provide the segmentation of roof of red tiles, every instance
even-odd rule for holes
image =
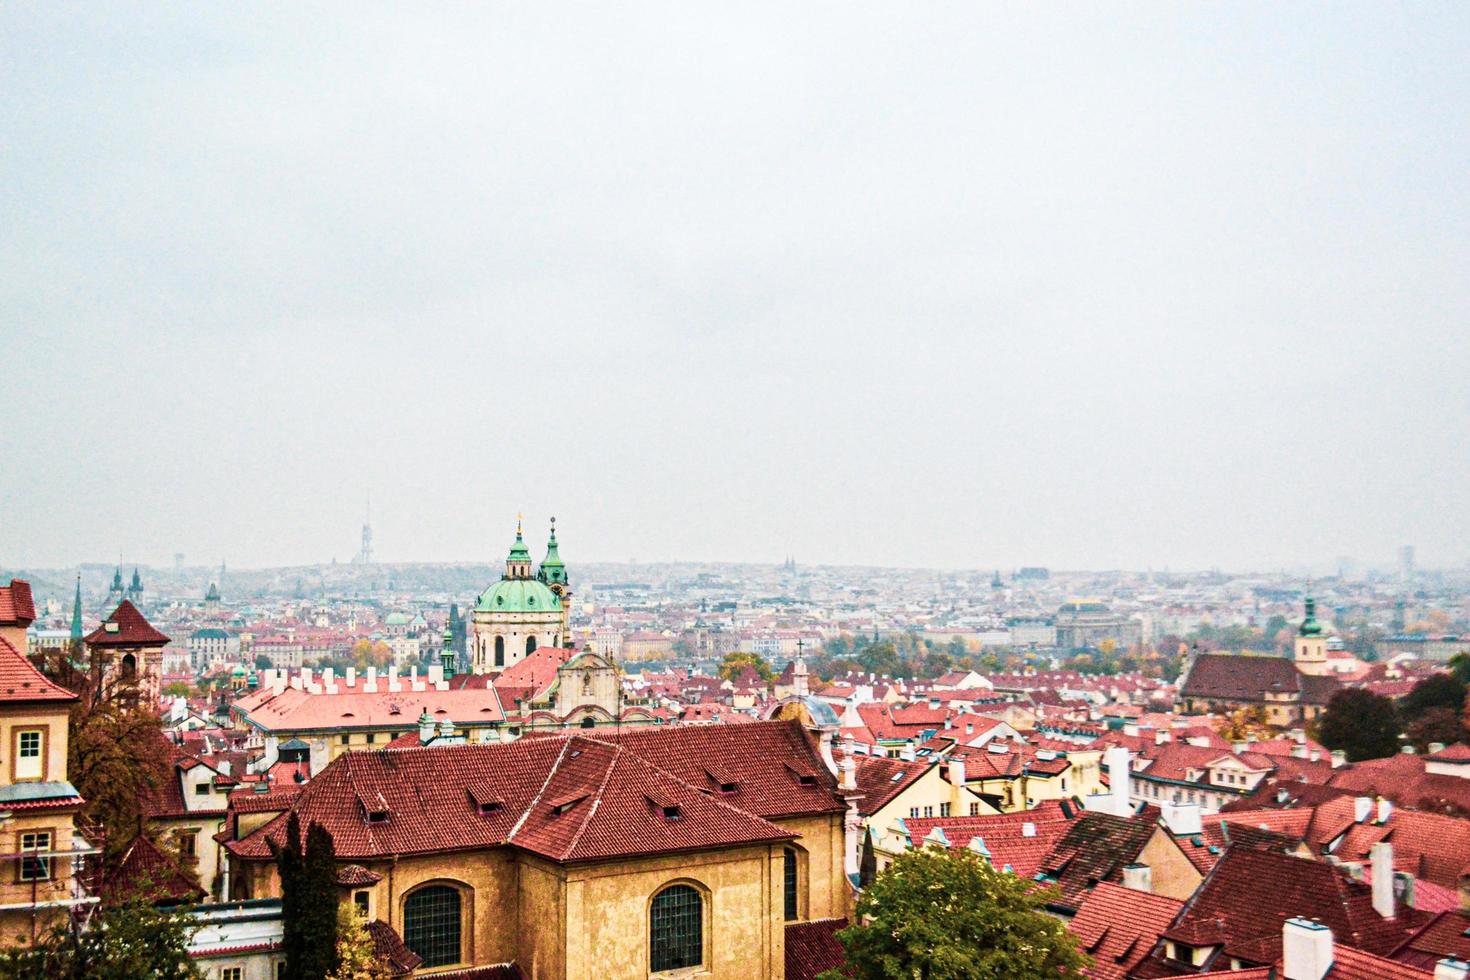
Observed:
[[[422,963],[422,958],[407,947],[397,932],[387,923],[380,920],[375,920],[367,924],[366,929],[373,943],[375,958],[388,967],[391,976],[404,976],[410,973]]]
[[[863,796],[858,802],[860,815],[867,816],[874,814],[926,772],[933,763],[903,760],[854,753],[851,757],[855,766],[854,774],[858,791]]]
[[[813,980],[822,972],[840,967],[845,961],[845,949],[836,937],[837,932],[847,927],[846,918],[838,918],[786,924],[784,944],[785,968],[784,975],[787,980]]]
[[[67,702],[78,700],[76,695],[50,681],[19,651],[4,638],[0,636],[0,703]]]
[[[1061,889],[1065,904],[1076,908],[1089,889],[1099,882],[1120,879],[1123,867],[1135,861],[1157,828],[1153,821],[1142,817],[1124,818],[1097,812],[1087,812],[1073,822],[1041,863],[1040,871],[1056,882]]]
[[[1094,980],[1123,980],[1153,949],[1161,933],[1167,928],[1185,905],[1181,900],[1139,891],[1108,882],[1100,882],[1084,899],[1069,926],[1079,940],[1079,945],[1094,961],[1087,974]]]
[[[34,603],[31,588],[27,581],[13,578],[7,586],[0,586],[0,624],[28,627],[36,618]]]
[[[415,728],[422,713],[426,711],[437,723],[447,718],[458,727],[504,721],[504,715],[498,693],[492,688],[465,688],[442,691],[426,686],[425,691],[412,691],[405,682],[397,692],[386,690],[386,680],[380,677],[376,694],[362,691],[365,681],[360,676],[355,687],[340,686],[337,694],[315,693],[289,686],[278,694],[269,688],[261,689],[235,702],[231,712],[264,731],[286,732],[351,729]]]
[[[156,630],[129,600],[124,599],[111,615],[107,617],[97,629],[85,637],[85,642],[90,646],[109,647],[159,646],[169,643],[169,637]]]
[[[1394,958],[1411,965],[1432,969],[1439,959],[1451,957],[1470,962],[1470,912],[1451,910],[1438,914],[1420,928],[1393,953]]]
[[[199,900],[206,897],[205,891],[146,835],[140,833],[128,847],[120,863],[103,884],[103,897],[111,901],[120,900],[141,889],[150,899]]]
[[[951,847],[968,847],[977,836],[990,854],[990,863],[997,868],[1007,868],[1023,878],[1034,878],[1047,856],[1077,818],[1077,812],[1070,803],[1064,807],[1060,801],[1048,801],[1033,810],[971,817],[905,818],[911,844],[917,846],[937,828],[942,830]],[[1028,823],[1033,831],[1029,836],[1026,831]]]
[[[558,861],[586,861],[628,854],[657,853],[791,839],[791,835],[764,817],[842,812],[834,783],[797,723],[768,722],[736,727],[684,728],[587,736],[525,738],[509,744],[465,745],[346,753],[306,784],[290,806],[305,822],[319,821],[333,833],[339,858],[359,860],[389,855],[518,846]],[[285,813],[228,848],[244,858],[269,858],[268,841],[284,838]],[[725,794],[707,771],[715,765],[736,788]],[[801,784],[798,773],[811,773],[812,785]]]
[[[1226,654],[1200,654],[1194,660],[1180,691],[1182,697],[1236,701],[1262,702],[1266,693],[1298,693],[1303,703],[1325,704],[1340,686],[1335,678],[1303,674],[1290,659],[1273,656],[1250,656]]]

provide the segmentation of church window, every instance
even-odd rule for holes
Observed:
[[[135,655],[129,653],[122,658],[121,665],[121,671],[124,679],[130,680],[136,677],[137,667]]]
[[[535,635],[529,637],[528,635],[525,646],[525,651],[527,655],[532,654],[537,648],[537,643]]]
[[[798,908],[798,880],[799,874],[797,854],[793,848],[787,847],[784,851],[784,876],[783,880],[784,902],[784,914],[787,921],[795,920],[799,917]]]
[[[583,718],[580,723],[580,728],[591,728],[595,727],[595,719],[590,715]]]
[[[494,645],[494,665],[498,667],[504,666],[504,652],[505,648],[504,637],[496,635]]]
[[[653,898],[650,913],[650,970],[655,972],[701,965],[703,959],[703,899],[696,889],[688,885],[676,884],[665,889]]]
[[[404,944],[423,959],[422,966],[429,967],[453,964],[461,962],[461,899],[458,889],[445,885],[432,885],[417,890],[408,896],[404,905]]]

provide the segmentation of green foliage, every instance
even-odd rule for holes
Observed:
[[[1084,977],[1090,963],[1060,920],[1046,913],[1043,906],[1053,891],[990,865],[984,858],[966,849],[940,850],[927,848],[903,854],[878,876],[857,902],[857,923],[837,934],[847,953],[846,967],[823,974],[821,980],[996,980],[1053,980]]]
[[[1348,760],[1353,762],[1390,756],[1399,751],[1400,721],[1393,700],[1363,689],[1343,689],[1334,694],[1316,727],[1317,739],[1331,750],[1344,750]]]
[[[1418,682],[1408,694],[1403,697],[1399,705],[1400,711],[1405,718],[1415,718],[1424,712],[1434,708],[1442,708],[1458,711],[1466,700],[1466,684],[1452,674],[1445,673],[1432,675]]]
[[[1448,665],[1451,675],[1468,687],[1470,687],[1470,652],[1459,652],[1449,660]]]
[[[758,654],[747,652],[732,652],[725,655],[716,672],[721,679],[733,681],[748,667],[753,668],[763,681],[770,682],[776,676],[767,661]]]
[[[140,896],[98,909],[85,930],[77,932],[60,925],[33,945],[0,951],[0,980],[134,980],[144,977],[166,980],[202,980],[203,975],[188,956],[187,946],[197,925],[185,907],[157,908]]]
[[[336,868],[334,842],[329,832],[319,824],[313,823],[308,831],[304,849],[301,840],[299,819],[294,811],[288,819],[286,845],[272,848],[282,886],[282,909],[284,925],[283,946],[286,958],[284,980],[325,980],[337,966],[337,905]]]

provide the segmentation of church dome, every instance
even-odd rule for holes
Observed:
[[[515,613],[560,612],[561,603],[546,585],[536,579],[503,579],[493,585],[479,596],[475,607],[476,611]]]

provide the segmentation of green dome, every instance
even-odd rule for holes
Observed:
[[[476,605],[476,611],[491,612],[560,612],[560,602],[547,586],[534,579],[505,579],[496,583],[479,596]]]
[[[399,612],[393,612],[388,615],[385,620],[385,625],[392,626],[403,626],[409,624],[409,618],[406,614]]]

